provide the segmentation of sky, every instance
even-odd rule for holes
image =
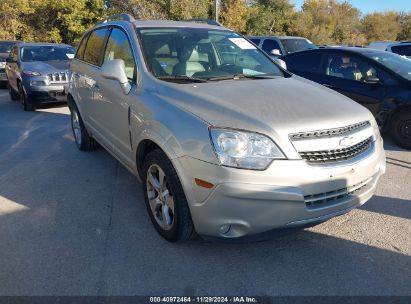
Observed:
[[[361,10],[363,14],[392,10],[396,11],[400,11],[411,12],[411,0],[348,0],[353,6]],[[291,0],[295,5],[297,9],[300,9],[305,0]],[[339,0],[340,2],[343,0]]]

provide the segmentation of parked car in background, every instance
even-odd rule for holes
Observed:
[[[9,83],[9,89],[10,95],[13,100],[21,100],[25,111],[34,111],[39,103],[44,102],[66,101],[66,90],[69,78],[69,62],[74,57],[75,49],[68,45],[62,44],[40,43],[19,43],[12,47],[8,59],[7,57],[6,71]]]
[[[94,150],[98,142],[131,171],[141,177],[146,206],[155,229],[168,241],[188,240],[195,232],[203,236],[235,239],[252,236],[278,228],[287,228],[313,225],[344,213],[363,204],[374,194],[379,177],[385,172],[385,155],[377,124],[371,113],[348,98],[292,74],[274,63],[268,56],[239,34],[223,27],[204,23],[169,21],[137,21],[129,15],[116,15],[108,18],[86,33],[81,40],[75,58],[70,64],[71,74],[68,99],[75,142],[80,150]]]
[[[310,49],[317,49],[318,47],[309,40],[305,38],[301,37],[289,36],[250,36],[248,38],[265,52],[271,56],[275,57],[305,50]]]
[[[5,88],[8,82],[7,77],[5,70],[6,63],[6,59],[9,55],[11,49],[13,45],[17,43],[19,41],[4,41],[0,40],[0,88]]]
[[[411,150],[411,61],[392,53],[365,48],[330,48],[324,49],[312,50],[288,55],[281,57],[286,63],[289,70],[294,73],[337,91],[351,98],[366,107],[373,113],[382,129],[389,132],[398,145]]]
[[[406,58],[411,59],[411,42],[407,41],[408,42],[401,42],[389,45],[386,50],[389,52],[395,53],[401,56],[408,57]]]
[[[386,51],[388,46],[391,44],[395,43],[395,41],[377,41],[375,42],[371,42],[368,46],[368,48],[374,49],[382,51]]]

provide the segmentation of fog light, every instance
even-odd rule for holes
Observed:
[[[225,225],[221,225],[219,228],[219,232],[222,234],[224,234],[228,233],[231,227],[231,225],[229,224],[223,224]]]
[[[30,81],[30,85],[33,86],[43,86],[47,85],[45,81]]]

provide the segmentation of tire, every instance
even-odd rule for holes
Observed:
[[[73,101],[70,104],[71,120],[71,124],[74,138],[77,146],[79,150],[84,151],[92,151],[97,149],[98,145],[94,138],[90,136],[85,127],[77,107]]]
[[[196,235],[186,197],[183,190],[181,183],[175,170],[171,162],[162,150],[154,150],[145,157],[143,167],[143,187],[145,203],[151,220],[155,228],[160,235],[168,241],[172,242],[183,241],[187,241],[191,239]],[[163,183],[160,177],[161,171],[164,174]],[[161,191],[155,190],[160,188]]]
[[[26,92],[22,83],[19,83],[19,94],[22,104],[24,112],[25,111],[26,111],[30,112],[35,111],[36,107],[35,105],[26,93]]]
[[[12,88],[10,84],[8,84],[8,88],[11,100],[15,101],[20,100],[20,95]]]
[[[407,108],[405,109],[399,109],[392,117],[390,121],[390,135],[397,145],[403,148],[411,150],[411,108]]]

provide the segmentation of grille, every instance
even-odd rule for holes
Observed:
[[[306,206],[309,209],[323,208],[324,207],[329,206],[340,203],[343,200],[349,197],[354,195],[358,195],[369,187],[367,187],[373,179],[373,176],[367,180],[360,183],[354,185],[348,188],[343,188],[333,191],[321,193],[313,195],[308,195],[304,197]]]
[[[57,73],[52,73],[47,75],[50,83],[64,83],[68,82],[68,72],[55,72]]]
[[[290,140],[295,140],[313,138],[329,137],[347,134],[347,133],[351,133],[353,130],[358,131],[365,128],[370,126],[370,122],[368,121],[364,121],[359,123],[339,128],[325,130],[321,130],[308,132],[298,133],[290,135]]]
[[[372,137],[369,138],[357,144],[350,147],[340,149],[320,151],[303,152],[299,152],[300,156],[307,161],[313,163],[323,163],[339,161],[346,160],[353,158],[364,152],[370,148],[372,144]]]

